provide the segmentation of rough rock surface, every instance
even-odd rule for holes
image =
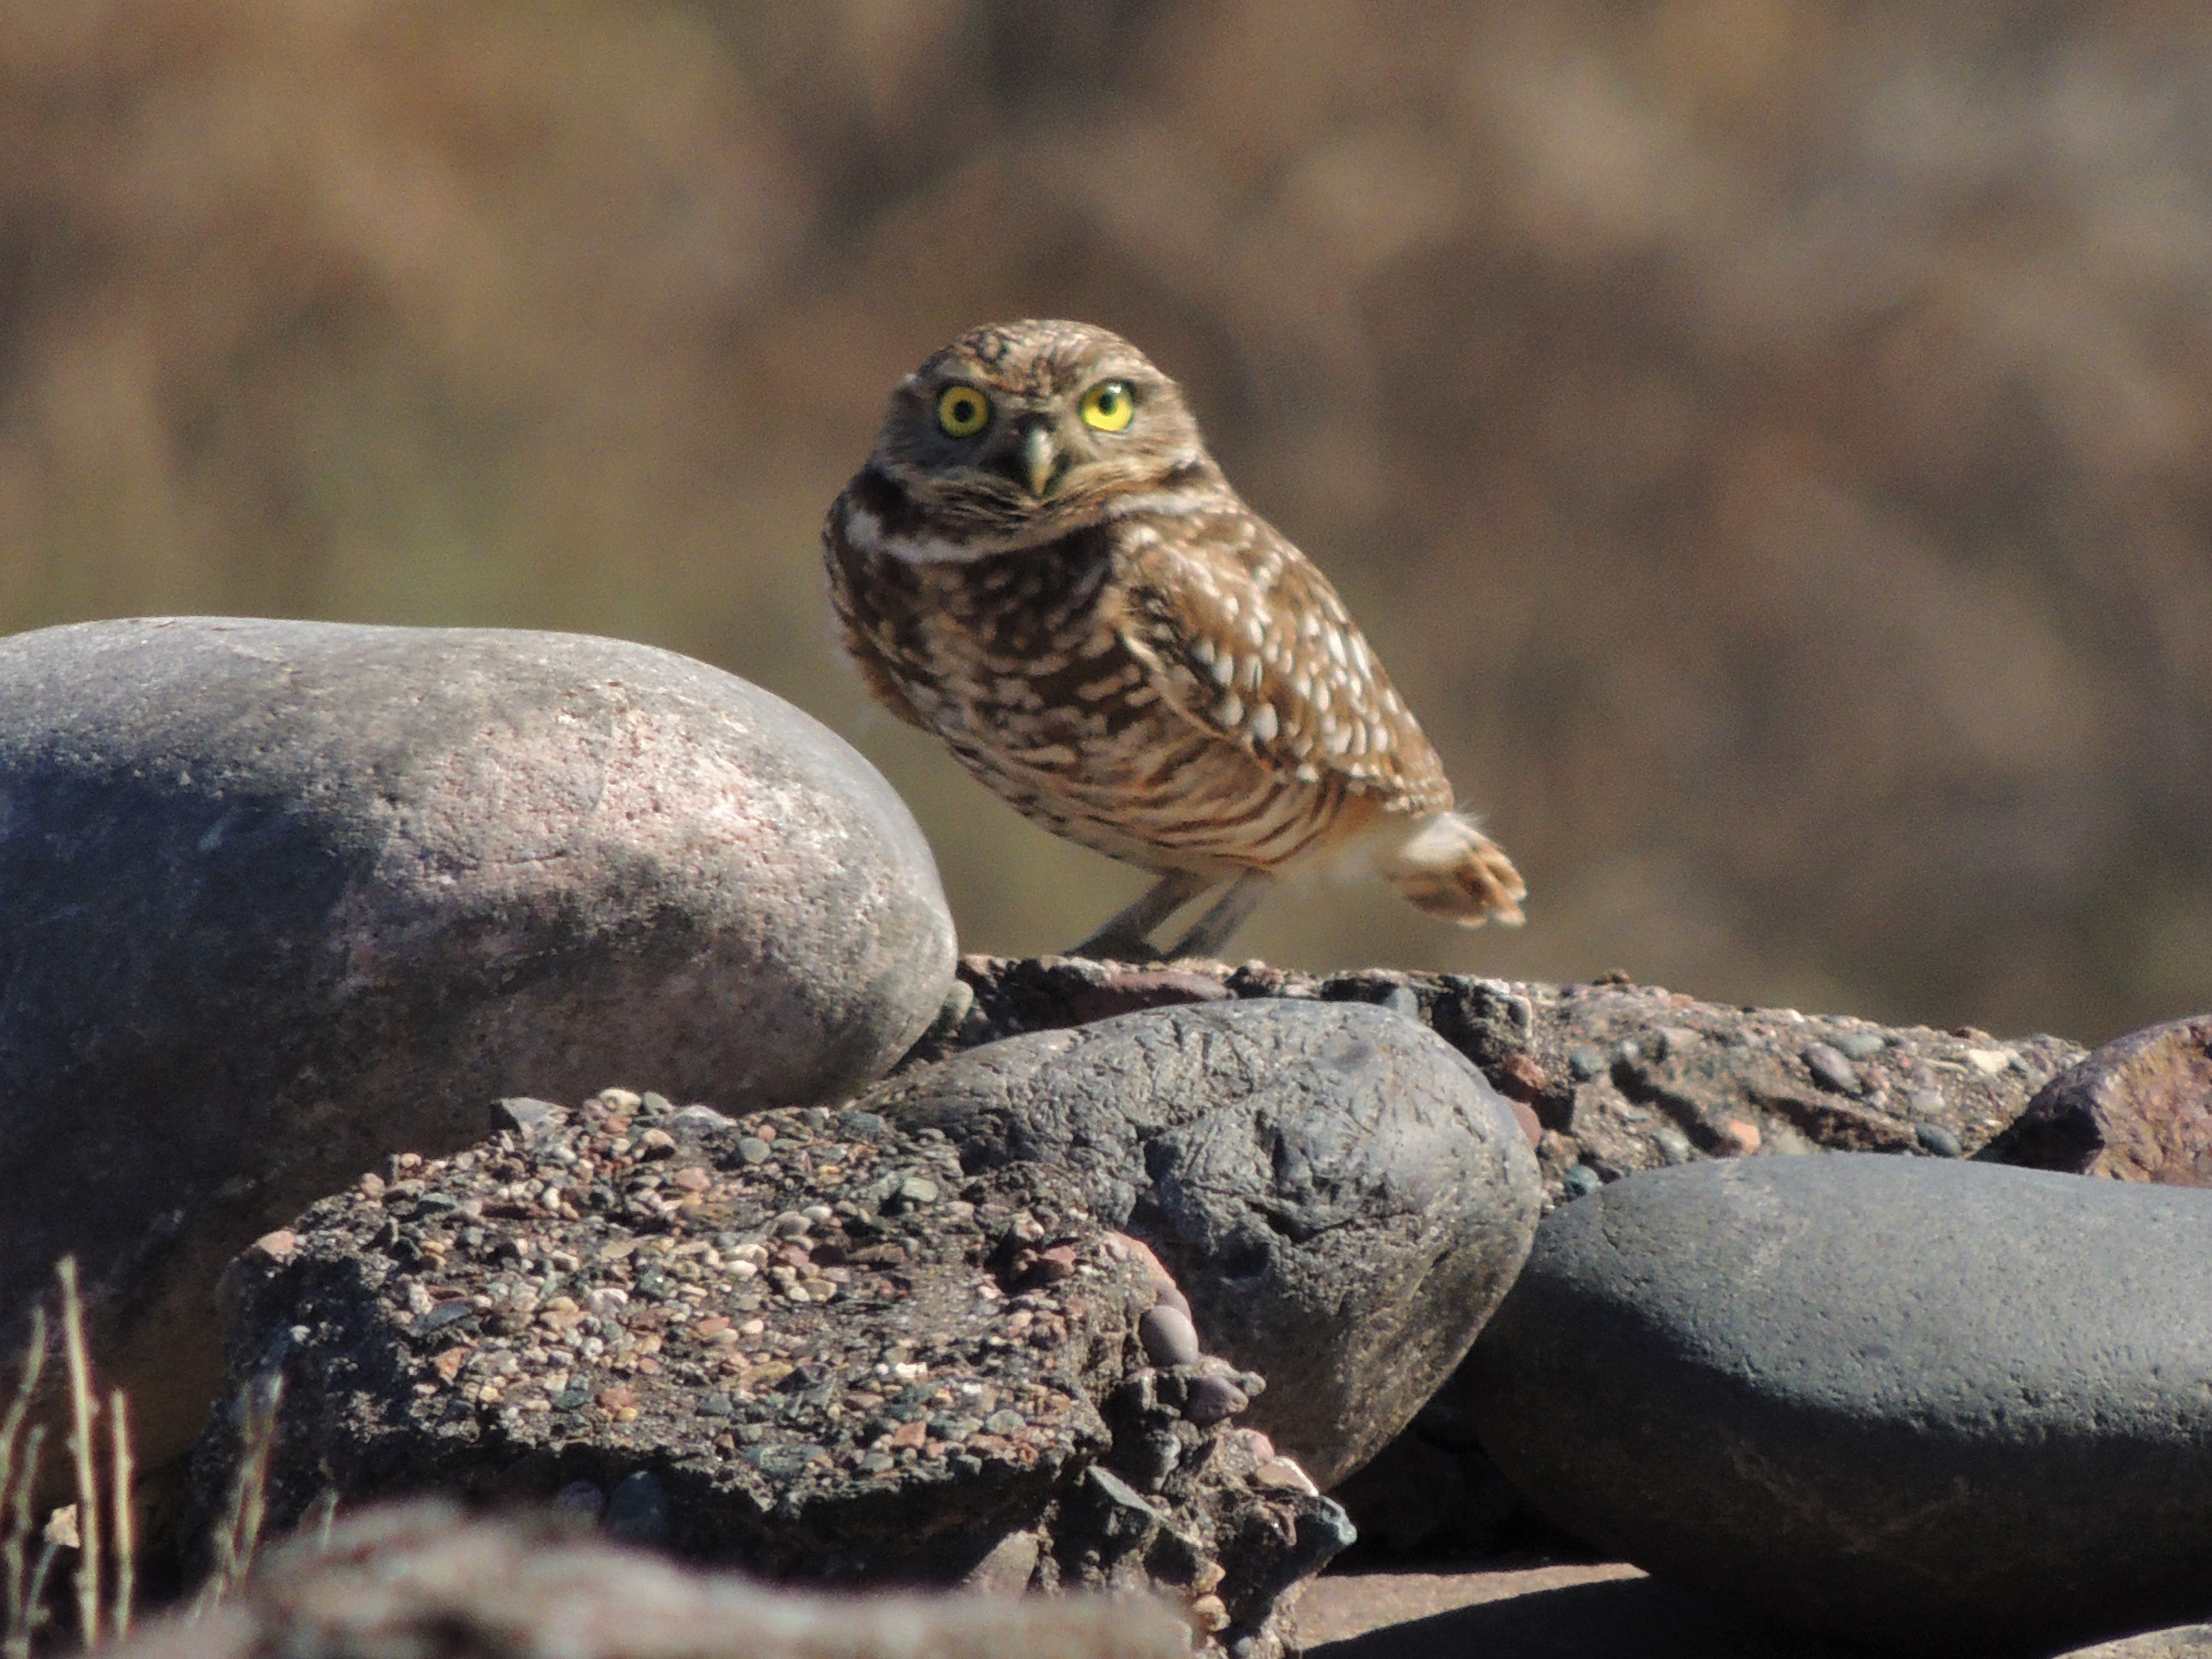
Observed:
[[[1428,1025],[1478,1066],[1500,1093],[1530,1108],[1540,1125],[1539,1158],[1548,1204],[1565,1201],[1633,1171],[1712,1158],[1826,1150],[1881,1151],[1938,1157],[1972,1156],[2020,1114],[2032,1094],[2085,1051],[2047,1035],[2005,1041],[1971,1028],[1887,1027],[1858,1018],[1715,1004],[1620,978],[1565,986],[1372,969],[1322,976],[1265,966],[1197,962],[1140,968],[1060,957],[1018,960],[967,957],[944,1016],[915,1048],[908,1066],[1017,1034],[1079,1025],[1113,1014],[1185,1004],[1268,999],[1379,1003]]]
[[[284,1382],[268,1490],[272,1525],[294,1522],[327,1494],[343,1500],[421,1488],[556,1501],[602,1516],[615,1535],[784,1577],[856,1583],[917,1579],[1016,1588],[1156,1588],[1181,1596],[1200,1626],[1260,1659],[1278,1650],[1277,1601],[1349,1540],[1342,1513],[1260,1436],[1202,1407],[1225,1388],[1248,1398],[1263,1385],[1218,1362],[1150,1364],[1140,1328],[1158,1292],[1146,1255],[1101,1225],[1074,1176],[1026,1164],[967,1178],[941,1132],[908,1132],[867,1111],[773,1110],[731,1121],[709,1109],[605,1091],[573,1114],[537,1101],[505,1103],[510,1129],[446,1161],[404,1158],[254,1247],[226,1283],[231,1398]],[[220,1413],[195,1458],[196,1537],[224,1503],[241,1420]]]
[[[999,1042],[894,1079],[860,1103],[904,1124],[942,1130],[971,1174],[1032,1163],[1074,1171],[1097,1213],[1151,1244],[1181,1288],[1207,1346],[1270,1380],[1247,1418],[1327,1486],[1358,1467],[1397,1432],[1449,1375],[1525,1258],[1541,1199],[1535,1160],[1504,1102],[1468,1060],[1413,1020],[1376,1006],[1269,1000],[1162,1008]]]
[[[73,1251],[83,1267],[104,1373],[131,1393],[143,1458],[155,1462],[189,1444],[221,1370],[206,1298],[228,1256],[391,1152],[451,1150],[481,1134],[482,1101],[508,1093],[574,1097],[626,1074],[776,1103],[828,1099],[866,1083],[907,1048],[939,1008],[952,969],[953,938],[930,854],[904,805],[860,756],[815,721],[769,694],[697,662],[637,645],[568,635],[191,618],[81,624],[0,640],[0,1352],[12,1356],[52,1261]]]
[[[2021,1115],[1987,1148],[1988,1155],[2013,1164],[2125,1180],[2197,1187],[2212,1186],[2212,1014],[2152,1026],[2106,1043],[2055,1077],[2033,1098]]]
[[[1139,1009],[1267,999],[1376,1003],[1426,1024],[1463,1053],[1532,1120],[1547,1209],[1638,1170],[1718,1159],[1872,1148],[1933,1158],[1981,1155],[2047,1079],[2085,1053],[2079,1046],[2049,1036],[2004,1041],[1974,1029],[1887,1028],[1862,1019],[1710,1003],[1614,975],[1591,984],[1550,985],[1373,969],[1321,976],[1249,963],[1238,967],[1199,961],[1142,967],[1068,957],[1015,958],[965,957],[941,1018],[902,1064],[908,1066],[1014,1035],[1070,1027]],[[1449,1389],[1431,1402],[1371,1467],[1336,1488],[1363,1534],[1362,1553],[1479,1555],[1504,1547],[1544,1547],[1561,1541],[1557,1528],[1528,1506],[1483,1452]]]
[[[918,1654],[960,1654],[969,1659],[1173,1659],[1191,1650],[1191,1626],[1170,1606],[1139,1597],[1011,1598],[983,1595],[833,1598],[782,1593],[732,1576],[689,1573],[664,1560],[593,1541],[554,1516],[466,1521],[451,1504],[422,1502],[366,1511],[339,1522],[327,1539],[305,1538],[265,1557],[240,1595],[198,1623],[168,1620],[112,1651],[124,1659],[240,1659],[279,1653],[337,1659],[912,1659]]]
[[[1661,1573],[1795,1628],[1905,1652],[2033,1651],[2203,1613],[2212,1599],[2203,1571],[2212,1503],[2212,1196],[1999,1167],[1875,1157],[1716,1164],[1637,1177],[1556,1212],[1544,1222],[1528,1264],[1461,1372],[1484,1443],[1510,1478],[1571,1531]]]

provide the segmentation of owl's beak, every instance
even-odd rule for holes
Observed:
[[[1049,428],[1036,424],[1024,433],[1023,453],[1030,493],[1040,499],[1044,495],[1056,468],[1058,457]]]

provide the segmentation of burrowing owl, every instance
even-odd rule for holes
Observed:
[[[1177,386],[1122,338],[1086,324],[1032,320],[988,325],[963,335],[900,382],[872,456],[830,510],[824,560],[846,645],[872,694],[899,717],[943,738],[969,771],[1036,823],[1109,856],[1160,873],[1155,885],[1074,950],[1091,956],[1153,959],[1147,935],[1183,903],[1225,882],[1229,890],[1168,955],[1218,952],[1276,876],[1347,854],[1366,860],[1419,908],[1468,926],[1521,922],[1524,884],[1504,853],[1457,812],[1438,757],[1324,575],[1236,494],[1209,455]]]

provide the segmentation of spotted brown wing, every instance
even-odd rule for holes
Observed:
[[[1194,724],[1232,738],[1267,767],[1315,783],[1334,775],[1394,811],[1419,812],[1449,809],[1453,795],[1437,755],[1325,576],[1265,521],[1238,504],[1189,514],[1132,520],[1127,525],[1122,641],[1146,665],[1163,699]]]

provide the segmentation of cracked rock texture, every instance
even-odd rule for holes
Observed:
[[[327,1497],[347,1502],[422,1488],[556,1503],[600,1518],[614,1535],[775,1577],[854,1584],[961,1579],[997,1589],[1150,1588],[1177,1596],[1209,1638],[1261,1659],[1280,1650],[1280,1598],[1350,1540],[1342,1511],[1267,1442],[1221,1410],[1264,1385],[1219,1360],[1155,1361],[1139,1328],[1161,1292],[1144,1250],[1102,1224],[1076,1176],[1032,1163],[967,1175],[941,1131],[903,1128],[868,1110],[776,1109],[738,1118],[613,1090],[571,1111],[538,1101],[508,1101],[493,1139],[443,1161],[403,1158],[255,1246],[226,1281],[229,1400],[284,1384],[268,1486],[271,1524],[289,1525]],[[221,1413],[195,1456],[195,1537],[222,1508],[241,1439],[241,1413]]]
[[[860,1103],[903,1124],[941,1129],[970,1172],[1033,1164],[1073,1170],[1098,1214],[1146,1240],[1174,1277],[1208,1346],[1267,1377],[1271,1388],[1246,1416],[1327,1487],[1361,1465],[1406,1424],[1456,1365],[1524,1260],[1541,1200],[1535,1160],[1508,1106],[1470,1062],[1415,1020],[1379,1006],[1269,1000],[1162,1008],[1000,1041],[900,1077]]]
[[[953,937],[930,854],[903,804],[854,750],[782,700],[703,664],[635,644],[569,635],[179,617],[87,623],[0,640],[0,1352],[13,1356],[50,1261],[77,1255],[106,1377],[131,1391],[143,1459],[157,1463],[190,1443],[222,1370],[207,1298],[225,1260],[390,1152],[453,1151],[480,1135],[483,1100],[520,1092],[572,1098],[622,1075],[655,1075],[676,1091],[733,1090],[763,1103],[830,1099],[867,1083],[912,1042],[939,1008],[952,969]]]
[[[1843,1156],[1707,1164],[1641,1176],[1558,1210],[1541,1224],[1529,1263],[1462,1368],[1462,1381],[1480,1440],[1515,1483],[1571,1532],[1675,1581],[1795,1629],[1899,1653],[2027,1653],[2203,1613],[2212,1600],[2204,1570],[2212,1498],[2212,1194],[1948,1160]]]

